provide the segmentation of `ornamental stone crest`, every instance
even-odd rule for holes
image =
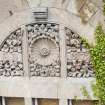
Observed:
[[[83,77],[92,77],[94,76],[94,72],[93,71],[91,62],[90,57],[90,55],[88,49],[86,49],[81,38],[78,34],[75,33],[71,30],[67,28],[65,28],[66,34],[66,41],[67,57],[67,76],[72,77],[80,77],[78,78]]]
[[[0,59],[0,76],[4,76],[8,77],[13,76],[23,76],[24,74],[23,68],[22,55],[22,38],[23,34],[21,30],[22,29],[17,29],[17,30],[11,33],[5,40],[0,47],[0,56],[1,54]]]
[[[41,76],[48,77],[48,76],[52,77],[56,76],[54,77],[59,77],[60,75],[60,59],[59,55],[60,50],[59,45],[59,26],[58,24],[50,23],[37,23],[28,25],[27,26],[28,39],[28,43],[29,49],[28,47],[29,53],[29,63],[30,75],[33,76]]]

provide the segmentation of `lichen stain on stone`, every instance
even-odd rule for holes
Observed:
[[[76,0],[76,7],[78,14],[78,15],[81,19],[82,23],[85,24],[88,22],[89,18],[91,18],[91,16],[95,13],[96,9],[94,4],[92,4],[90,0]]]
[[[87,16],[87,15],[82,8],[83,6],[83,4],[84,6],[87,0],[76,0],[76,7],[78,14],[78,15],[81,19],[82,23],[86,24],[86,20],[85,20]]]
[[[64,4],[66,0],[62,0],[61,4]]]

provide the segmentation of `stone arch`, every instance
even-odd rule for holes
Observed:
[[[67,27],[68,27],[76,32],[81,35],[84,35],[88,38],[86,39],[90,39],[91,36],[92,41],[93,40],[94,42],[94,37],[93,35],[95,28],[94,28],[88,24],[84,26],[85,25],[81,24],[81,21],[79,17],[77,17],[71,13],[65,10],[63,10],[59,8],[54,7],[50,7],[48,8],[50,13],[48,20],[48,21],[57,23],[62,24]],[[35,20],[33,14],[33,13],[37,7],[35,8],[33,8],[27,9],[23,11],[16,13],[12,16],[1,23],[0,24],[0,42],[1,44],[3,40],[4,42],[4,39],[8,36],[10,32],[12,32],[18,28],[27,24],[29,24],[35,22]],[[88,41],[92,43],[91,40]]]
[[[0,24],[0,38],[1,39],[0,42],[1,43],[6,39],[4,38],[8,37],[8,33],[12,32],[15,29],[17,29],[17,27],[21,27],[21,28],[24,32],[27,31],[27,26],[29,25],[29,26],[33,24],[37,24],[35,23],[40,24],[40,21],[39,23],[34,19],[33,12],[35,8],[32,9],[28,10],[27,10],[20,13],[18,13],[13,16],[5,21],[4,23]],[[61,13],[61,10],[56,8],[49,8],[50,15],[48,19],[48,23],[49,22],[54,25],[51,26],[51,27],[55,25],[53,24],[56,24],[63,25],[63,27],[68,27],[68,29],[70,28],[72,30],[76,30],[77,33],[79,33],[81,32],[78,32],[80,28],[80,31],[83,27],[80,23],[80,20],[71,14],[70,15],[67,11],[63,10],[62,11],[62,15],[58,16],[60,15],[59,14]],[[59,68],[58,71],[57,76],[60,76],[59,70],[60,72]],[[1,30],[2,29],[1,27],[3,27],[6,26],[5,29],[5,30]],[[89,30],[87,30],[84,28],[85,29],[80,33],[85,32],[85,30],[87,31]],[[81,27],[79,28],[76,27],[77,24],[78,26],[81,25]],[[56,36],[54,40],[57,41],[57,39]],[[91,32],[92,31],[95,29],[91,28]],[[16,17],[17,15],[19,18],[18,20]],[[64,15],[65,17],[65,18],[61,16]],[[71,20],[70,16],[73,17]],[[56,65],[59,66],[60,66],[60,64]],[[90,26],[86,26],[86,28],[88,27]],[[65,31],[65,29],[62,30]],[[70,17],[70,22],[69,20]],[[7,30],[7,32],[5,31],[6,30]],[[66,35],[65,38],[67,35],[66,33]],[[57,17],[59,16],[59,18]],[[73,19],[73,23],[72,21]],[[11,23],[12,21],[12,25]],[[32,24],[30,24],[31,22]],[[29,32],[25,32],[27,33]],[[51,35],[50,37],[52,37]],[[55,42],[57,43],[59,42]],[[60,52],[59,50],[58,52]],[[66,59],[65,57],[64,59]],[[73,24],[74,23],[76,24]],[[75,28],[77,29],[74,29]],[[34,74],[35,76],[35,73]],[[54,75],[55,77],[55,74]]]

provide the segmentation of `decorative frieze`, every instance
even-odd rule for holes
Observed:
[[[90,57],[90,55],[88,49],[86,49],[81,38],[78,34],[75,33],[71,30],[67,28],[65,28],[66,34],[66,41],[67,57],[67,76],[72,77],[80,77],[78,78],[83,77],[92,77],[94,76],[94,72],[93,71],[91,62]]]
[[[56,76],[56,77],[60,76],[60,58],[59,54],[60,50],[59,45],[59,25],[52,23],[34,23],[36,24],[27,25],[28,40],[29,56],[29,61],[30,75],[33,76],[41,76],[50,77],[48,76],[52,77]]]
[[[23,68],[22,53],[22,38],[23,34],[21,30],[22,29],[17,29],[17,30],[11,33],[5,40],[0,47],[0,76],[4,76],[8,77],[13,76],[23,76],[24,74]]]

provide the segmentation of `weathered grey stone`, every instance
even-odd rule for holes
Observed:
[[[93,27],[91,19],[95,20],[97,18],[96,13],[93,18],[91,13],[89,16],[89,21],[85,24],[81,23],[81,18],[77,14],[76,7],[75,1],[76,0],[28,0],[29,6],[32,7],[48,7],[48,21],[41,23],[35,20],[33,12],[35,12],[36,8],[29,9],[16,13],[12,16],[0,24],[0,45],[3,45],[3,51],[0,52],[0,76],[0,91],[0,96],[21,97],[25,97],[48,98],[56,98],[61,100],[66,99],[72,99],[76,96],[80,99],[88,99],[84,96],[80,90],[81,86],[85,86],[90,95],[92,99],[94,99],[92,90],[91,85],[91,81],[95,81],[94,77],[93,79],[94,74],[91,67],[91,62],[86,62],[90,60],[88,51],[83,45],[82,51],[80,51],[80,40],[75,39],[81,37],[86,37],[89,41],[89,43],[95,43],[94,38],[95,24]],[[15,31],[17,35],[21,33],[15,30],[20,28],[22,29],[23,39],[21,44],[21,40],[20,42],[21,37],[16,38],[9,37],[10,33]],[[4,64],[6,62],[3,62],[4,58],[7,61],[9,58],[9,61],[13,60],[24,61],[22,62],[16,62],[16,67],[11,62]],[[49,59],[45,61],[43,59],[49,56],[52,52],[51,47],[54,53]],[[49,43],[39,43],[45,41],[46,37],[48,42]],[[42,64],[38,65],[36,61],[37,56],[38,58],[38,62]],[[5,66],[7,72],[2,72],[4,71],[3,66]],[[54,60],[60,61],[59,62],[51,63]],[[37,46],[38,52],[37,54],[35,49]],[[32,57],[32,61],[29,60],[30,56]],[[54,42],[54,45],[55,51],[52,47]],[[65,31],[66,26],[69,30]],[[34,60],[32,55],[36,54],[35,55]],[[44,48],[40,48],[45,44]],[[11,53],[15,53],[13,57]],[[85,64],[81,64],[86,60]],[[12,72],[11,69],[16,69]],[[7,44],[2,43],[6,41]],[[54,56],[57,55],[58,59]],[[66,34],[69,35],[66,38]],[[22,49],[20,46],[22,43]],[[77,59],[81,59],[78,62]],[[68,64],[66,66],[66,60]],[[67,41],[67,46],[66,45],[66,39]],[[98,22],[101,20],[99,18]],[[14,45],[18,45],[18,48],[16,46]],[[51,64],[49,67],[49,62]],[[69,63],[73,63],[72,65]],[[72,40],[69,39],[72,38]],[[11,77],[14,76],[14,78]],[[67,71],[70,70],[72,71]]]

